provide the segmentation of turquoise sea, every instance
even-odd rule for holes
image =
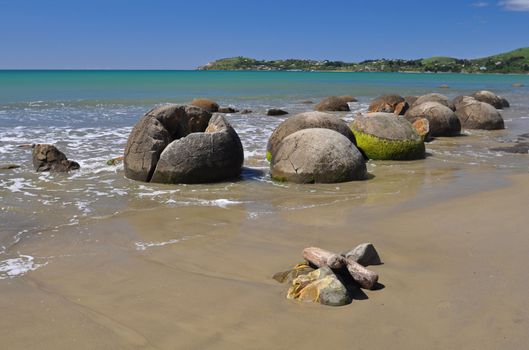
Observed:
[[[497,153],[490,148],[511,144],[529,131],[529,75],[490,75],[370,73],[162,71],[0,71],[0,164],[11,163],[21,166],[17,169],[0,171],[0,279],[11,277],[6,261],[16,261],[24,254],[17,249],[20,242],[37,237],[49,239],[64,227],[78,226],[85,228],[93,221],[135,210],[145,210],[159,206],[181,207],[198,206],[211,206],[244,211],[249,220],[265,215],[273,216],[284,211],[345,201],[390,200],[407,193],[428,196],[443,196],[448,182],[452,194],[491,185],[506,175],[527,171],[529,167],[528,155]],[[418,95],[431,92],[440,92],[450,97],[472,93],[477,90],[490,90],[508,99],[512,107],[502,111],[507,130],[491,132],[464,131],[464,136],[455,138],[440,138],[426,145],[429,155],[426,160],[413,162],[369,162],[368,169],[374,178],[363,183],[300,186],[273,183],[267,173],[268,164],[265,159],[266,142],[273,129],[287,117],[270,117],[265,115],[266,109],[272,107],[284,108],[292,114],[313,109],[313,103],[328,95],[354,95],[359,101],[351,104],[351,112],[338,114],[347,121],[351,121],[357,113],[366,111],[371,99],[382,94]],[[239,133],[244,146],[246,170],[241,181],[225,184],[177,186],[138,183],[124,178],[122,166],[107,166],[106,160],[121,155],[129,133],[136,121],[153,106],[165,103],[185,103],[196,97],[210,97],[221,105],[252,109],[252,114],[231,114],[226,116]],[[53,143],[81,165],[81,171],[66,174],[35,174],[32,168],[30,151],[18,146],[30,143]],[[26,267],[17,269],[22,273],[47,262],[26,262]],[[144,249],[151,243],[131,242],[131,249]],[[167,242],[177,242],[182,236],[168,237]],[[522,83],[525,87],[513,88],[512,83]],[[150,242],[155,246],[165,242]],[[439,88],[445,84],[450,88]]]

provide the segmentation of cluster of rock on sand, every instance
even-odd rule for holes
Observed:
[[[274,180],[301,183],[333,183],[368,179],[366,160],[409,160],[425,158],[425,143],[433,137],[459,135],[462,128],[491,130],[504,128],[504,122],[498,110],[510,106],[505,99],[487,91],[481,91],[469,96],[459,96],[451,100],[443,95],[435,93],[418,96],[383,95],[373,100],[365,114],[357,115],[349,126],[332,111],[349,111],[349,103],[357,100],[351,96],[333,96],[325,98],[315,106],[316,111],[301,113],[286,119],[274,130],[267,143],[266,156],[270,163],[271,176]],[[237,178],[240,174],[244,159],[243,148],[238,134],[221,113],[238,113],[234,107],[221,107],[214,101],[207,99],[195,99],[188,105],[167,105],[155,108],[147,112],[134,127],[128,139],[123,158],[126,177],[137,181],[164,183],[204,183],[224,181]],[[36,171],[67,171],[79,168],[79,164],[68,160],[61,152],[51,145],[33,145],[33,160]],[[268,115],[280,115],[288,112],[277,109],[269,109]],[[108,162],[113,165],[122,158],[116,158]]]
[[[311,302],[317,302],[324,305],[339,306],[349,304],[357,296],[362,295],[360,288],[371,290],[383,287],[378,282],[378,275],[365,267],[372,265],[382,264],[377,251],[371,243],[363,243],[350,251],[342,254],[335,253],[319,248],[314,247],[304,248],[302,255],[305,261],[286,271],[277,273],[272,277],[279,282],[288,284],[287,298],[297,300]]]

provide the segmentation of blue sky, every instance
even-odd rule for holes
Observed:
[[[469,58],[497,53],[529,45],[529,0],[492,1],[482,0],[413,1],[339,0],[285,0],[279,1],[221,0],[217,1],[121,0],[0,0],[0,69],[42,68],[49,69],[88,69],[95,68],[114,69],[191,69],[215,59],[240,55],[263,59],[288,58],[303,58],[354,61],[373,58],[416,58],[440,55]]]

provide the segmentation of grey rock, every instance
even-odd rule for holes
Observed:
[[[281,141],[271,160],[271,175],[275,180],[302,183],[332,183],[367,179],[367,173],[366,164],[362,154],[348,138],[333,130],[320,128],[310,128],[301,130],[291,134]]]
[[[524,84],[522,83],[514,83],[513,82],[512,87],[517,88],[524,87]]]
[[[429,93],[431,94],[426,94],[418,97],[416,101],[411,105],[411,108],[417,106],[426,102],[436,102],[441,104],[451,109],[451,110],[455,110],[455,108],[452,103],[447,96],[437,93]]]
[[[406,112],[405,117],[412,123],[419,118],[425,118],[428,120],[430,129],[430,135],[434,137],[439,136],[454,136],[460,134],[461,127],[461,123],[452,110],[444,105],[437,102],[425,102],[420,104],[416,104]]]
[[[38,172],[68,172],[72,170],[77,170],[81,167],[77,162],[68,160],[64,153],[58,150],[55,146],[48,144],[36,144],[33,148],[32,154],[32,158],[34,169]]]
[[[382,263],[380,259],[379,255],[375,248],[373,244],[369,243],[364,243],[359,245],[350,251],[343,254],[346,258],[351,258],[358,263],[364,266],[375,265],[379,265]]]
[[[473,94],[472,97],[481,102],[483,102],[491,105],[497,109],[501,109],[504,108],[509,107],[509,104],[507,100],[489,91],[483,90],[484,91],[479,91]]]
[[[304,112],[291,117],[282,122],[273,132],[269,139],[267,146],[267,157],[269,161],[272,155],[276,150],[280,142],[287,136],[299,130],[311,128],[324,128],[336,131],[348,138],[351,142],[355,143],[355,138],[352,132],[346,123],[336,116],[328,113],[313,111],[315,112]]]
[[[331,96],[325,98],[315,106],[315,110],[324,112],[325,111],[350,111],[348,103],[357,101],[357,99],[351,96]]]
[[[288,114],[288,112],[278,108],[271,108],[267,110],[267,115],[270,116],[279,116]]]
[[[407,102],[402,96],[394,94],[389,94],[378,97],[371,102],[367,112],[376,112],[393,113],[399,115],[403,115],[409,107]]]
[[[237,113],[238,111],[237,109],[230,107],[221,107],[219,108],[218,109],[218,113]]]
[[[214,115],[210,120],[207,129],[203,132],[192,133],[170,143],[161,154],[150,182],[167,183],[207,183],[227,180],[239,177],[244,159],[243,148],[239,136],[222,115]]]
[[[529,143],[527,142],[519,142],[512,146],[504,147],[491,148],[491,151],[500,152],[510,153],[515,154],[529,154]]]
[[[500,113],[490,104],[474,100],[469,99],[464,103],[460,104],[455,114],[459,119],[463,127],[469,129],[478,129],[489,130],[504,129],[504,122]]]
[[[474,97],[470,96],[460,95],[458,96],[457,96],[452,100],[452,104],[453,104],[456,111],[460,108],[460,106],[466,103],[473,101],[477,101]]]
[[[159,159],[161,153],[169,144],[175,140],[196,132],[203,132],[206,128],[211,117],[211,113],[199,107],[194,106],[176,105],[172,104],[163,106],[153,109],[146,113],[134,127],[128,138],[125,150],[124,164],[125,176],[130,179],[148,182],[151,178]]]
[[[252,113],[252,110],[248,109],[244,109],[240,111],[240,114],[248,114]]]
[[[0,170],[8,170],[20,168],[20,166],[15,164],[0,164]]]

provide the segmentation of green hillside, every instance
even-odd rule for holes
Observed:
[[[529,73],[529,47],[517,49],[512,51],[478,59],[463,59],[441,56],[413,60],[391,59],[368,60],[356,63],[352,62],[332,61],[324,60],[320,61],[299,59],[273,60],[258,60],[241,56],[216,60],[198,68],[200,70],[252,70],[285,71],[355,71],[360,72],[364,71],[373,72],[457,72],[474,73],[478,72],[493,73]]]

